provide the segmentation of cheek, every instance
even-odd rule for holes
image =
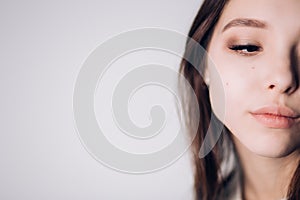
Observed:
[[[242,124],[241,118],[247,109],[247,99],[249,94],[243,87],[243,79],[238,78],[232,79],[231,74],[227,75],[223,74],[222,81],[215,81],[211,82],[210,89],[210,99],[213,111],[220,121],[231,130],[232,129],[238,129],[237,125],[238,126]]]
[[[223,62],[227,60],[221,57],[215,57],[214,61],[215,65],[210,64],[208,69],[209,69],[210,84],[209,85],[210,98],[212,106],[212,108],[216,115],[222,121],[220,115],[226,112],[226,115],[232,111],[237,109],[236,105],[241,105],[240,103],[245,101],[245,96],[247,93],[244,87],[250,84],[247,84],[248,81],[246,76],[241,76],[242,70],[237,70],[238,66],[234,65],[231,63]],[[223,61],[221,63],[217,61]]]
[[[246,127],[246,123],[244,120],[244,118],[247,113],[247,98],[248,100],[247,93],[244,89],[240,87],[243,83],[237,84],[236,85],[233,81],[229,81],[225,83],[225,111],[226,113],[224,119],[224,125],[234,134],[238,134],[240,133],[242,129]]]
[[[247,115],[251,106],[251,103],[253,103],[253,97],[258,87],[254,77],[249,74],[248,70],[254,70],[250,67],[247,67],[236,64],[229,63],[223,62],[222,66],[217,64],[214,71],[212,67],[209,72],[211,81],[210,82],[209,93],[210,91],[210,99],[213,111],[220,121],[234,134],[239,134],[242,129],[246,128],[248,123],[247,121],[243,121]],[[218,59],[223,61],[226,59]],[[248,76],[244,75],[248,73]]]

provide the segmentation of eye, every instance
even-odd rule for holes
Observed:
[[[230,49],[237,52],[238,53],[244,55],[255,55],[257,51],[258,52],[261,51],[262,48],[256,45],[252,45],[251,44],[247,45],[233,45],[228,48]]]

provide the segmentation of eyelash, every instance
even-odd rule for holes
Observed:
[[[233,45],[228,48],[242,55],[247,56],[255,55],[256,53],[254,52],[258,52],[262,50],[262,48],[256,45],[253,45],[250,44],[246,45]]]

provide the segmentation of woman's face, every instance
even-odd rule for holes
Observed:
[[[216,26],[208,48],[208,53],[216,68],[221,79],[225,94],[225,116],[223,122],[238,140],[251,151],[257,154],[269,157],[279,157],[286,156],[300,147],[300,90],[299,86],[300,66],[300,0],[294,0],[250,0],[231,0],[226,6],[220,19]],[[221,96],[217,91],[219,87],[218,82],[214,77],[212,68],[208,66],[208,72],[210,79],[209,87],[211,104],[216,115],[221,119],[222,107]]]

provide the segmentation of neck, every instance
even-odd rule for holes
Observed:
[[[235,139],[234,141],[239,157],[243,170],[244,192],[244,197],[248,200],[257,199],[255,200],[266,199],[270,199],[279,200],[286,196],[290,182],[298,165],[298,163],[300,156],[300,151],[296,151],[292,153],[287,156],[279,158],[270,158],[261,156],[254,153],[248,150],[245,146]]]

